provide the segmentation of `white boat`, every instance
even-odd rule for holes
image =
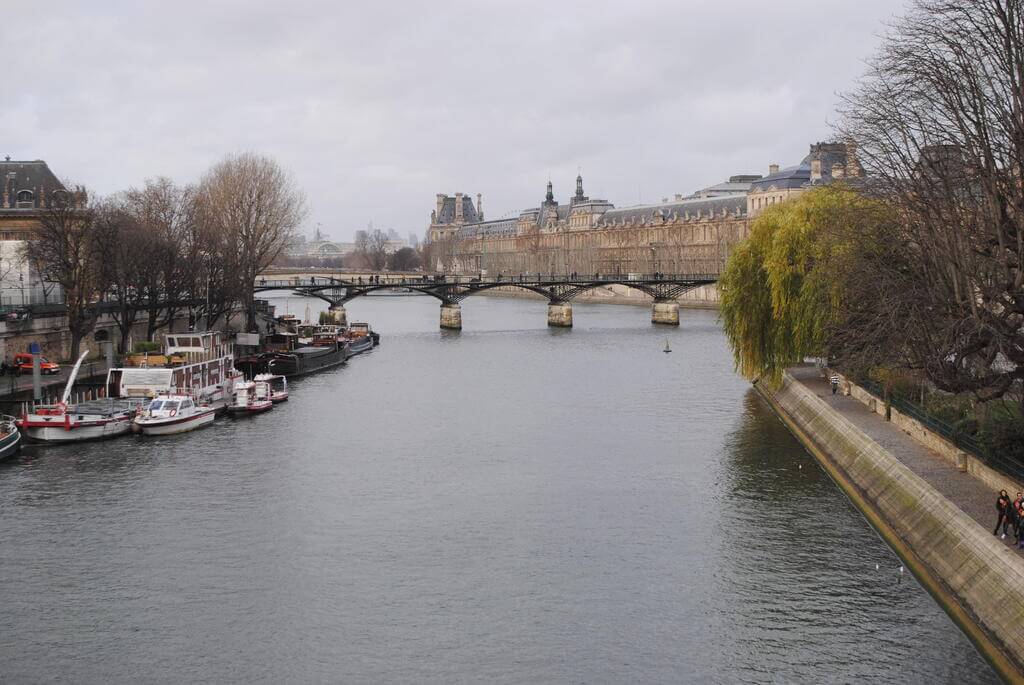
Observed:
[[[192,396],[202,404],[208,404],[218,410],[224,409],[231,399],[235,382],[242,376],[234,367],[234,344],[222,333],[216,332],[166,333],[162,354],[140,354],[127,356],[123,367],[111,369],[108,373],[106,384],[108,398],[153,398],[160,394],[172,393]]]
[[[128,433],[131,427],[131,422],[144,402],[142,398],[110,399],[98,399],[69,405],[71,390],[82,362],[87,354],[87,349],[73,367],[60,402],[46,405],[36,405],[17,419],[17,425],[29,440],[41,442],[70,442],[111,438]]]
[[[270,390],[270,398],[272,403],[278,403],[288,400],[288,395],[287,378],[283,375],[264,373],[255,376],[254,381],[260,382],[260,381],[268,383]]]
[[[212,423],[215,419],[216,409],[212,406],[197,405],[191,396],[178,394],[160,395],[151,401],[147,407],[135,420],[135,424],[144,435],[167,435],[187,432]]]
[[[233,415],[246,415],[258,413],[271,409],[273,405],[269,383],[265,381],[243,381],[235,384],[234,395],[228,407],[228,411]]]

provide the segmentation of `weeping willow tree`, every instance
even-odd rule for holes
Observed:
[[[875,300],[885,295],[879,283],[871,281],[878,262],[887,252],[886,243],[894,237],[890,209],[878,202],[864,197],[848,187],[836,185],[811,190],[788,202],[771,206],[754,221],[749,238],[734,248],[719,283],[722,321],[740,373],[749,378],[763,378],[776,383],[784,369],[808,356],[827,356],[833,344],[841,342],[844,349],[856,347],[857,334],[845,326],[863,311],[871,311]]]

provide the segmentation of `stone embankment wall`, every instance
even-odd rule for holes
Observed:
[[[796,434],[933,595],[974,642],[1003,678],[1013,682],[1024,682],[1024,564],[1015,553],[803,385],[786,375],[779,389],[756,386]]]

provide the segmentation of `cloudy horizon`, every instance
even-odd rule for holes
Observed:
[[[189,184],[226,154],[247,150],[271,156],[291,171],[307,195],[311,211],[303,230],[346,240],[368,224],[423,236],[436,193],[482,193],[487,218],[512,215],[541,201],[549,177],[559,200],[569,198],[579,168],[588,194],[625,206],[691,192],[739,173],[766,174],[769,163],[792,165],[806,155],[809,143],[829,138],[837,93],[851,87],[900,4],[885,1],[753,3],[593,3],[585,7],[526,2],[353,5],[309,1],[292,5],[237,1],[163,4],[119,1],[97,5],[66,2],[20,7],[17,22],[5,22],[0,31],[13,83],[0,114],[0,156],[46,160],[54,172],[105,195],[162,175]]]

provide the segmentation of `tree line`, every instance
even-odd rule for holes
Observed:
[[[1009,399],[1020,420],[1024,377],[1024,0],[919,0],[891,28],[857,87],[842,97],[836,134],[867,171],[863,179],[808,191],[796,200],[771,207],[752,222],[751,238],[732,253],[722,280],[722,319],[740,370],[749,376],[777,378],[784,368],[809,356],[825,356],[850,370],[874,370],[891,379],[906,371],[940,392],[970,395],[977,404]]]
[[[103,197],[93,197],[85,187],[76,187],[67,200],[42,209],[35,237],[26,243],[24,257],[44,284],[57,284],[63,290],[73,357],[77,357],[83,338],[93,330],[102,308],[111,312],[120,333],[119,348],[124,351],[134,326],[145,324],[148,340],[177,317],[186,315],[211,327],[223,319],[226,323],[239,307],[244,311],[246,330],[255,330],[256,312],[252,286],[259,273],[271,264],[293,239],[307,211],[305,198],[290,174],[271,158],[251,153],[229,155],[211,167],[196,184],[180,185],[167,178],[148,179],[143,186]]]

